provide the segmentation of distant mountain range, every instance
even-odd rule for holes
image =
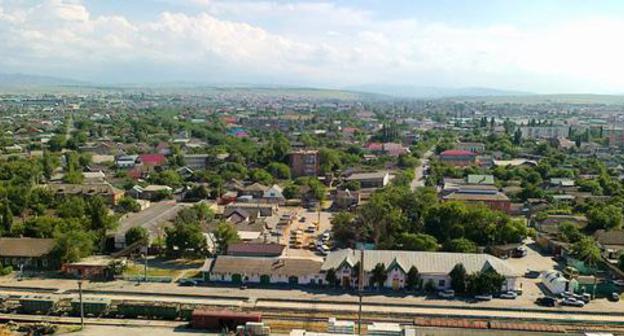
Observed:
[[[524,96],[535,95],[534,93],[518,91],[512,91],[478,87],[456,88],[430,87],[422,86],[400,85],[378,85],[372,84],[370,85],[363,85],[347,87],[345,89],[353,91],[381,94],[394,97],[411,98],[439,98],[462,97],[489,97],[512,96]]]
[[[397,98],[422,99],[456,99],[468,101],[481,101],[495,103],[561,103],[584,104],[624,104],[624,95],[584,94],[537,94],[528,92],[504,90],[478,87],[456,88],[450,88],[402,85],[380,85],[374,84],[345,87],[341,89],[331,89],[283,85],[197,83],[187,82],[169,82],[145,84],[138,83],[134,84],[109,84],[95,83],[59,77],[24,74],[15,74],[0,73],[0,93],[11,91],[25,93],[37,91],[41,93],[60,92],[95,92],[105,90],[149,90],[167,93],[193,92],[200,94],[213,94],[227,92],[234,95],[250,93],[267,96],[295,96],[349,100],[367,99],[382,100]]]
[[[71,86],[88,85],[88,83],[76,80],[64,78],[45,76],[18,74],[10,74],[0,73],[0,87],[20,87],[43,86]]]

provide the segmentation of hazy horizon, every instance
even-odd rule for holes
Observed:
[[[384,85],[444,88],[488,88],[544,94],[567,93],[621,94],[624,90],[624,46],[618,43],[624,30],[624,3],[616,1],[587,2],[574,0],[541,1],[445,0],[430,3],[423,1],[337,0],[333,1],[167,0],[100,1],[62,0],[0,0],[0,72],[67,78],[97,84],[217,83],[330,88],[338,89],[368,85]]]

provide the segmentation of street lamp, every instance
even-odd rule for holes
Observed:
[[[83,304],[82,287],[82,280],[78,280],[77,285],[78,283],[79,294],[80,314],[80,329],[83,330],[84,328],[84,308]]]

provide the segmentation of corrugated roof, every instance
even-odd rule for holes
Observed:
[[[504,261],[491,255],[485,254],[454,253],[440,252],[402,251],[386,250],[366,250],[364,253],[364,270],[370,272],[377,264],[382,263],[387,267],[391,265],[395,259],[407,272],[414,265],[420,273],[437,274],[446,274],[450,273],[454,266],[461,263],[469,274],[480,271],[490,267],[497,271],[500,274],[506,276],[519,276],[519,273],[516,271]],[[345,262],[352,266],[359,262],[360,258],[360,251],[348,249],[331,252],[327,257],[321,269],[325,271],[332,268],[337,269]]]
[[[40,257],[49,254],[53,249],[55,245],[54,239],[23,238],[0,238],[0,256],[5,257]]]
[[[216,273],[245,274],[277,275],[286,276],[299,276],[315,274],[319,273],[322,263],[316,260],[299,258],[276,258],[254,257],[241,257],[225,255],[220,255],[212,262],[211,272]]]

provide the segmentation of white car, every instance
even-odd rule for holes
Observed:
[[[443,297],[441,298],[451,299],[455,297],[455,293],[454,290],[450,289],[449,290],[445,290],[438,292],[438,296]]]
[[[584,307],[585,303],[582,301],[572,297],[568,297],[570,298],[566,298],[560,303],[563,305],[578,307]]]
[[[508,292],[503,293],[498,296],[502,299],[512,299],[510,300],[516,299],[518,295],[517,293],[512,291],[508,291]]]

